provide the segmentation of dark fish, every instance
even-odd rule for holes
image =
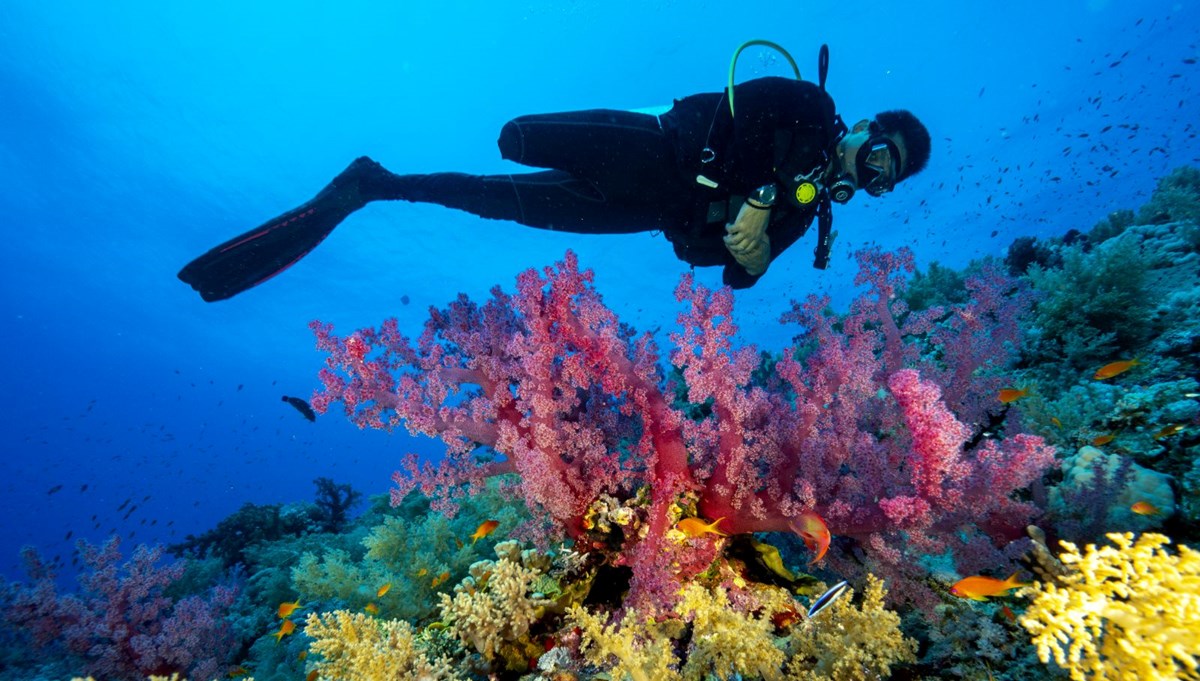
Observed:
[[[89,486],[87,483],[83,483],[80,488],[80,492],[86,492]]]
[[[830,605],[849,588],[848,582],[842,581],[832,587],[814,601],[807,612],[808,618],[812,618]]]
[[[63,488],[63,484],[59,484],[54,486],[47,491],[47,495],[52,495],[58,492]]]
[[[305,418],[311,422],[315,422],[316,418],[316,414],[308,403],[303,399],[296,397],[291,397],[284,395],[281,400],[286,402],[299,411]]]

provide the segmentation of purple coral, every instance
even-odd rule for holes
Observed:
[[[234,648],[229,627],[222,619],[237,592],[229,587],[217,587],[206,596],[188,596],[177,600],[164,593],[182,577],[183,563],[159,565],[163,550],[139,545],[128,561],[122,564],[118,538],[114,537],[100,547],[82,541],[77,544],[86,570],[79,577],[81,589],[77,594],[59,595],[52,573],[33,549],[23,552],[31,583],[8,585],[6,622],[27,633],[37,648],[60,648],[83,660],[82,672],[98,678],[143,679],[150,675],[186,674],[194,678],[216,678],[223,673],[230,651]]]

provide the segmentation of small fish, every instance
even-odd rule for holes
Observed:
[[[250,673],[249,670],[244,667],[239,665],[231,670],[227,675],[228,678],[238,678],[246,676]]]
[[[364,607],[364,611],[374,616],[379,614],[379,608],[374,602],[370,602]]]
[[[1093,378],[1097,380],[1105,380],[1121,374],[1129,370],[1135,366],[1138,366],[1142,363],[1136,359],[1128,360],[1113,362],[1102,367],[1095,372]]]
[[[1114,434],[1106,434],[1093,438],[1091,442],[1092,446],[1099,447],[1109,443],[1115,439],[1116,435]]]
[[[1009,404],[1029,395],[1029,389],[1027,388],[1018,389],[1014,388],[1008,388],[999,390],[998,397],[999,401],[1003,404]]]
[[[807,612],[807,615],[810,619],[814,617],[830,605],[849,589],[848,582],[842,581],[829,589],[812,603]]]
[[[472,540],[472,544],[474,544],[480,539],[485,538],[492,534],[500,524],[500,521],[492,519],[494,520],[487,520],[480,524],[475,531],[470,537]]]
[[[1006,620],[1012,624],[1016,624],[1017,620],[1016,616],[1008,605],[1004,605],[999,612],[1002,617]]]
[[[450,575],[449,571],[444,571],[432,580],[431,587],[436,588],[449,579]]]
[[[391,587],[391,582],[385,584],[378,589],[376,593],[376,598],[381,598],[388,593]]]
[[[690,538],[698,538],[706,534],[711,533],[721,537],[729,536],[718,529],[718,526],[725,518],[719,518],[711,523],[706,524],[703,519],[695,517],[681,519],[677,524],[675,528]]]
[[[284,636],[290,635],[295,632],[295,624],[293,620],[285,619],[281,625],[279,630],[273,635],[277,638],[277,643],[281,641]]]
[[[973,576],[964,578],[955,583],[950,589],[950,593],[955,596],[984,602],[989,597],[999,596],[1012,589],[1028,586],[1028,583],[1021,583],[1016,581],[1017,572],[1005,580],[984,576]]]
[[[1137,501],[1130,508],[1131,511],[1139,515],[1145,515],[1147,516],[1158,515],[1162,512],[1158,508],[1146,501]]]
[[[300,412],[305,418],[311,422],[315,422],[316,418],[316,414],[308,403],[303,399],[296,397],[291,397],[284,395],[281,401],[288,403]]]
[[[1063,426],[1062,422],[1056,417],[1051,417],[1051,421],[1056,427],[1061,429]]]
[[[300,651],[297,657],[298,661],[303,661],[307,658],[308,654],[307,650],[304,650]]]
[[[824,522],[816,512],[810,510],[804,512],[789,524],[792,531],[802,538],[808,548],[817,553],[809,563],[810,565],[820,561],[828,550],[831,540],[831,534]]]
[[[1182,424],[1170,424],[1163,427],[1152,435],[1153,439],[1157,440],[1172,436],[1182,431],[1185,426]]]
[[[278,617],[282,619],[290,617],[295,611],[301,607],[299,599],[290,603],[286,602],[282,603],[278,606],[277,613]]]
[[[429,573],[427,568],[421,568],[416,572],[416,577],[422,577]]]
[[[47,491],[47,495],[52,495],[62,490],[63,486],[61,483],[52,487]]]
[[[316,681],[319,677],[319,669],[313,669],[305,676],[305,681]]]

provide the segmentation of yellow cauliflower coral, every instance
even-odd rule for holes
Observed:
[[[312,652],[323,656],[323,660],[312,663],[320,678],[337,679],[370,679],[374,681],[449,681],[463,679],[453,671],[450,659],[441,658],[430,661],[415,643],[413,628],[407,622],[400,620],[380,620],[361,614],[340,610],[327,613],[313,613],[307,617],[305,633],[315,641],[309,646]]]
[[[1066,552],[1059,557],[1070,571],[1059,583],[1034,587],[1035,598],[1020,622],[1031,634],[1043,664],[1053,657],[1058,665],[1067,669],[1073,681],[1136,678],[1146,681],[1184,678],[1184,669],[1196,676],[1200,643],[1200,553],[1181,545],[1177,556],[1162,548],[1171,541],[1161,534],[1146,533],[1135,542],[1132,533],[1106,535],[1115,546],[1097,547],[1089,544],[1082,554],[1075,545],[1062,541]]]
[[[673,635],[679,631],[666,631],[662,627],[670,627],[674,622],[655,623],[652,618],[644,618],[631,608],[627,610],[619,625],[615,622],[605,625],[605,616],[589,612],[579,605],[571,605],[567,611],[567,627],[579,627],[582,633],[581,650],[588,662],[608,671],[608,677],[614,679],[630,679],[634,681],[678,681],[683,678],[675,669],[677,659],[673,652],[674,644]]]
[[[479,561],[470,567],[471,576],[455,587],[456,595],[439,594],[442,619],[450,624],[450,632],[464,643],[479,651],[489,662],[503,657],[509,666],[524,664],[533,655],[528,633],[532,624],[537,621],[552,602],[534,591],[543,572],[538,566],[549,561],[532,551],[522,554],[516,541],[506,541],[496,545],[497,561]]]
[[[732,608],[724,589],[718,587],[710,589],[692,582],[683,588],[681,602],[676,607],[676,612],[692,623],[692,639],[682,672],[685,679],[700,679],[710,672],[723,681],[737,675],[774,681],[782,678],[781,668],[785,658],[783,650],[776,646],[769,611],[755,617]]]
[[[790,659],[787,679],[794,681],[849,681],[866,678],[888,678],[893,664],[916,661],[916,641],[905,638],[900,629],[900,616],[884,607],[885,592],[881,580],[868,573],[861,606],[852,606],[852,594],[845,594],[813,619],[804,621],[795,628],[789,642]]]

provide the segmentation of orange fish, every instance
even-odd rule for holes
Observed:
[[[487,520],[480,524],[472,536],[472,545],[480,539],[485,538],[494,532],[501,522],[497,520]]]
[[[429,573],[428,572],[427,568],[421,568],[416,572],[416,577],[422,577]]]
[[[364,608],[364,611],[372,615],[378,615],[379,611],[379,607],[373,602],[369,602]]]
[[[306,659],[307,655],[307,650],[302,650],[298,655],[298,659],[299,661],[303,661]]]
[[[1099,447],[1109,443],[1115,439],[1116,435],[1114,434],[1105,434],[1107,435],[1098,436],[1094,438],[1091,442],[1092,446]]]
[[[1056,417],[1051,417],[1051,421],[1056,427],[1061,428],[1063,427],[1062,422]]]
[[[1016,581],[1017,573],[1013,573],[1008,579],[1002,580],[985,576],[971,576],[960,580],[953,585],[950,590],[951,594],[961,598],[968,598],[979,601],[983,601],[990,597],[999,596],[1012,589],[1028,586],[1028,583],[1020,583]]]
[[[1019,389],[1011,388],[1007,388],[1005,389],[1001,389],[998,394],[999,401],[1003,404],[1008,404],[1024,397],[1029,394],[1028,388]]]
[[[1017,623],[1017,619],[1014,613],[1008,605],[1005,605],[1001,608],[1000,613],[1004,619],[1008,620],[1010,623],[1015,624]]]
[[[230,671],[227,675],[228,678],[238,678],[244,676],[246,676],[250,673],[249,670],[244,667],[239,665]]]
[[[719,530],[718,526],[724,517],[718,519],[707,525],[701,518],[693,517],[681,519],[677,524],[675,528],[690,538],[697,538],[709,533],[722,537],[729,536]]]
[[[436,588],[449,579],[450,575],[449,571],[444,571],[432,580],[431,587]]]
[[[313,669],[305,677],[306,681],[316,681],[319,677],[319,670]]]
[[[290,603],[286,602],[282,603],[278,606],[277,613],[278,617],[282,619],[290,617],[295,611],[301,607],[299,599]]]
[[[1160,439],[1172,436],[1182,431],[1185,426],[1182,424],[1170,424],[1165,426],[1152,435],[1153,439]]]
[[[1112,378],[1125,372],[1132,368],[1141,364],[1137,359],[1113,362],[1102,367],[1095,372],[1093,378],[1097,380],[1103,380]]]
[[[827,551],[831,541],[831,534],[826,525],[817,513],[810,510],[802,513],[795,519],[790,522],[790,527],[792,531],[802,538],[808,548],[816,552],[815,557],[810,561],[810,565],[820,561]]]
[[[388,593],[391,587],[391,582],[385,584],[378,589],[376,593],[376,598],[381,598]]]
[[[1129,508],[1133,512],[1140,515],[1157,515],[1161,513],[1159,509],[1153,505],[1145,501],[1137,501]]]
[[[274,634],[277,638],[277,642],[280,642],[283,637],[294,633],[295,629],[295,624],[293,620],[285,619],[281,625],[279,631]]]

